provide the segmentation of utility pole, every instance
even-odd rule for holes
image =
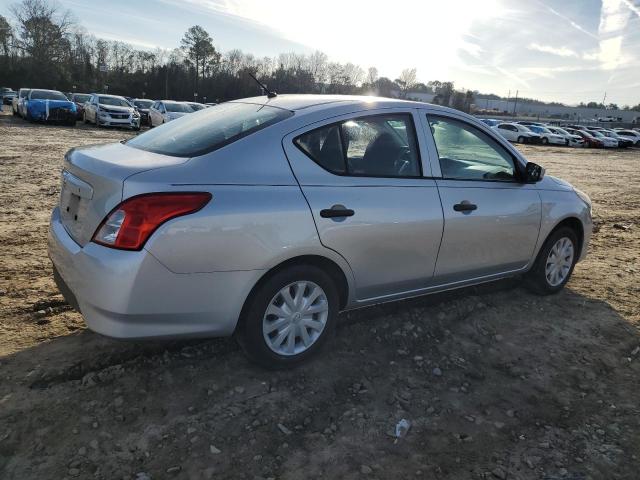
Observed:
[[[511,92],[510,89],[507,97],[507,101],[505,109],[508,113],[509,109],[509,105],[510,93]]]
[[[515,116],[516,114],[517,105],[518,99],[518,95],[519,91],[517,89],[516,93],[514,105],[513,115]]]
[[[605,103],[607,95],[607,92],[605,91],[602,103],[605,109],[606,109],[606,105]]]

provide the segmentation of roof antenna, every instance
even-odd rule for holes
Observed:
[[[248,75],[258,84],[269,99],[277,97],[277,93],[275,91],[271,91],[251,73],[249,72],[248,71]]]

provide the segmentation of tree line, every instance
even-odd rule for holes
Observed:
[[[173,49],[142,50],[124,42],[101,39],[87,33],[70,12],[47,0],[25,0],[11,6],[12,19],[0,16],[0,69],[3,86],[51,88],[67,92],[102,92],[139,97],[185,100],[192,100],[196,92],[198,101],[216,102],[262,94],[250,74],[254,75],[270,89],[282,93],[367,94],[406,98],[410,91],[435,94],[434,102],[468,111],[473,103],[473,92],[455,90],[453,82],[432,81],[426,84],[418,82],[415,68],[404,69],[396,80],[379,76],[376,67],[365,69],[356,64],[331,61],[325,53],[318,51],[309,54],[283,53],[275,57],[258,57],[237,49],[222,52],[217,49],[209,32],[199,25],[191,27],[185,33],[179,46]]]

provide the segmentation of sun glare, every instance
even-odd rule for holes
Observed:
[[[416,67],[421,78],[445,78],[451,67],[458,64],[458,49],[478,49],[466,35],[474,21],[484,20],[500,13],[498,0],[485,1],[461,0],[449,2],[423,1],[395,1],[392,8],[381,2],[347,1],[329,0],[307,7],[299,1],[287,0],[268,2],[253,0],[235,0],[226,2],[225,9],[231,13],[257,21],[275,29],[287,39],[324,51],[334,60],[345,62],[357,59],[362,67],[377,66],[381,75],[396,77],[403,68]]]

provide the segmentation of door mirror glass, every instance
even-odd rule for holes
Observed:
[[[525,177],[526,183],[534,183],[539,182],[543,178],[545,173],[545,169],[539,165],[532,162],[527,162],[525,169]]]

